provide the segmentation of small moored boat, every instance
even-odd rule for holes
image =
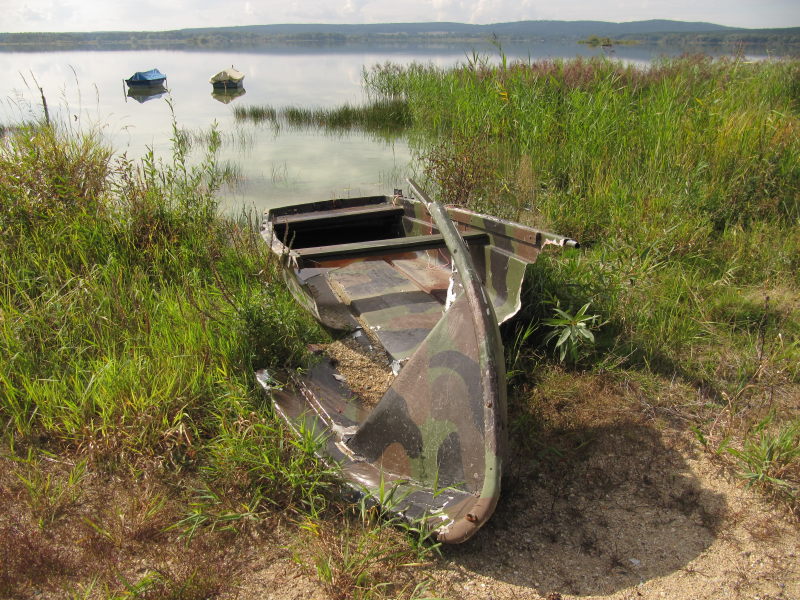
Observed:
[[[214,89],[219,89],[223,90],[240,88],[243,86],[244,74],[237,70],[232,65],[231,68],[225,69],[210,78],[209,82],[213,85]]]
[[[126,84],[131,88],[151,88],[162,87],[165,83],[166,79],[166,75],[162,73],[157,69],[152,69],[147,71],[137,72],[129,78],[125,80]]]
[[[315,348],[317,360],[282,389],[270,387],[267,373],[257,373],[278,411],[298,433],[304,429],[325,435],[320,454],[341,466],[342,474],[353,487],[408,519],[424,519],[442,543],[461,543],[473,535],[491,516],[499,497],[506,432],[506,388],[504,356],[498,325],[514,316],[521,308],[521,291],[527,268],[545,245],[577,246],[574,240],[457,207],[445,207],[430,198],[410,179],[416,199],[401,195],[340,199],[270,209],[265,216],[261,233],[283,265],[284,278],[296,299],[327,327],[344,333],[348,353],[361,352],[365,361],[353,361],[329,347]],[[365,371],[372,380],[386,383],[372,398],[359,381]],[[370,364],[381,372],[373,377]]]

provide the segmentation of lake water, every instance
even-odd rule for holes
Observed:
[[[329,135],[315,130],[276,129],[271,125],[237,124],[232,116],[234,105],[329,107],[365,101],[361,83],[362,68],[388,61],[404,64],[416,61],[446,66],[462,61],[475,50],[496,58],[497,52],[491,45],[467,44],[400,48],[363,47],[193,51],[98,51],[0,52],[0,71],[6,75],[0,82],[0,124],[10,124],[42,113],[39,86],[43,89],[52,116],[55,112],[73,127],[99,130],[118,153],[138,158],[151,146],[160,157],[169,155],[173,112],[179,127],[193,131],[207,130],[215,121],[225,141],[220,158],[235,165],[242,177],[234,189],[224,190],[223,206],[230,211],[253,206],[260,210],[270,206],[335,197],[390,193],[393,188],[402,187],[413,166],[409,146],[402,140],[387,141],[364,134]],[[142,102],[129,98],[123,80],[134,72],[156,68],[167,74],[169,94]],[[509,58],[535,59],[601,54],[602,50],[576,45],[529,44],[505,46]],[[209,77],[232,64],[245,74],[244,94],[225,104],[213,97]],[[617,59],[645,64],[665,49],[632,46],[615,49]]]

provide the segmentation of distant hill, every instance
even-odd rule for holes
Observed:
[[[772,43],[800,46],[800,28],[755,30],[727,27],[711,23],[662,20],[650,20],[621,23],[598,21],[525,21],[477,25],[449,22],[358,24],[283,24],[184,29],[168,31],[141,31],[38,33],[0,33],[0,50],[121,49],[157,49],[253,48],[277,45],[346,45],[356,43],[410,43],[474,41],[495,37],[501,40],[530,41],[549,40],[576,41],[592,36],[631,40],[645,40],[649,43],[689,44]]]
[[[375,35],[432,35],[478,36],[503,35],[541,37],[582,37],[586,35],[614,35],[665,32],[684,33],[726,31],[734,28],[709,23],[654,20],[620,23],[597,21],[530,21],[524,21],[477,25],[452,22],[353,24],[280,24],[214,28],[204,28],[184,29],[179,31],[191,33],[242,32],[268,35],[331,34],[350,36]]]

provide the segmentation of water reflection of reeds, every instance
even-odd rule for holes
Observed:
[[[256,140],[254,133],[241,127],[237,127],[232,131],[216,131],[213,135],[217,136],[222,146],[232,147],[242,151],[249,150],[254,147]],[[197,146],[202,147],[207,147],[211,139],[212,132],[207,129],[191,129],[181,128],[178,133],[181,137],[183,143],[187,144],[191,147]]]
[[[279,109],[269,106],[242,106],[234,108],[234,117],[237,122],[269,123],[276,127],[305,128],[313,128],[332,133],[344,133],[354,131],[376,134],[386,137],[398,136],[404,133],[411,124],[411,115],[405,100],[387,99],[360,105],[345,104],[334,108],[308,108],[296,106],[290,106]]]

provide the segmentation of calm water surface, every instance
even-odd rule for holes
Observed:
[[[0,71],[6,75],[0,82],[0,123],[10,123],[42,114],[38,85],[43,88],[50,109],[75,128],[100,130],[117,153],[139,158],[149,146],[160,156],[169,156],[173,114],[180,128],[200,132],[216,122],[225,142],[220,159],[235,165],[242,177],[239,184],[224,193],[224,207],[233,212],[251,206],[260,210],[270,206],[327,198],[390,192],[394,187],[402,187],[411,167],[411,152],[403,139],[390,141],[359,133],[332,136],[315,130],[275,129],[272,125],[236,124],[232,107],[239,105],[329,107],[365,101],[361,83],[362,68],[388,61],[404,64],[414,61],[447,65],[463,62],[474,50],[496,57],[497,51],[489,46],[450,46],[395,49],[363,47],[337,51],[329,48],[255,52],[243,50],[187,51],[112,51],[0,52]],[[123,80],[134,72],[157,68],[167,75],[168,94],[141,102],[127,96]],[[504,48],[510,58],[540,58],[598,54],[603,52],[578,45],[531,44]],[[245,74],[244,94],[225,104],[213,97],[209,77],[232,64]],[[664,48],[622,47],[617,50],[617,58],[644,64],[663,52]]]

